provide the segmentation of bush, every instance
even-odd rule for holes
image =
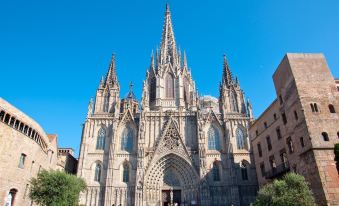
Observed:
[[[256,200],[253,205],[256,206],[314,206],[315,204],[313,196],[311,191],[308,186],[308,184],[303,176],[293,173],[288,173],[280,180],[274,180],[272,184],[271,182],[259,190]]]
[[[73,206],[78,205],[79,193],[86,189],[86,184],[83,179],[81,179],[73,175],[71,175],[61,171],[52,171],[54,170],[49,171],[43,170],[38,174],[37,178],[31,178],[31,185],[30,189],[29,196],[36,204],[44,206]]]

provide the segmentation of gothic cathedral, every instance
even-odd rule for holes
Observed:
[[[250,102],[245,100],[243,92],[237,79],[233,79],[226,57],[224,59],[222,81],[220,85],[220,95],[218,99],[210,96],[199,96],[190,70],[187,64],[186,54],[181,55],[176,46],[169,7],[166,6],[165,19],[162,36],[161,47],[151,59],[150,65],[143,83],[142,96],[140,104],[133,93],[132,88],[126,97],[120,99],[120,87],[115,68],[115,59],[113,55],[106,77],[102,78],[96,93],[95,101],[91,100],[88,107],[87,117],[83,127],[78,169],[78,176],[86,179],[88,190],[80,195],[80,205],[93,206],[120,206],[209,205],[236,206],[249,205],[255,198],[257,187],[256,173],[248,136],[248,128],[253,116]]]

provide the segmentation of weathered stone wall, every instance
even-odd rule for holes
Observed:
[[[0,98],[0,112],[4,112],[17,120],[18,120],[36,131],[38,131],[41,136],[40,140],[32,137],[20,130],[20,127],[15,129],[15,122],[13,126],[8,123],[4,122],[4,118],[0,118],[0,177],[0,204],[4,204],[11,189],[17,190],[14,200],[15,205],[31,205],[31,201],[28,195],[30,183],[29,182],[32,177],[36,177],[37,173],[43,169],[54,169],[57,161],[57,152],[56,143],[52,140],[50,141],[48,137],[36,122],[11,105],[7,102]],[[19,167],[19,162],[21,154],[25,154],[26,156],[23,167]],[[46,143],[46,147],[38,144],[39,141],[43,141]]]

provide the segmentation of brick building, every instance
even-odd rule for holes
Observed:
[[[57,135],[47,135],[38,123],[6,101],[0,98],[0,205],[9,206],[24,206],[33,205],[28,195],[30,184],[30,179],[37,176],[38,172],[42,170],[57,169],[57,162],[61,162],[57,152]]]
[[[281,177],[285,173],[289,171],[294,171],[304,176],[309,183],[318,205],[338,205],[339,201],[339,182],[338,171],[334,159],[334,145],[339,142],[339,117],[337,113],[339,109],[339,81],[334,79],[322,54],[287,54],[283,59],[274,74],[273,77],[277,98],[250,127],[250,140],[252,144],[259,185],[261,186],[275,178]]]

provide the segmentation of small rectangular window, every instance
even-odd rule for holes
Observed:
[[[269,159],[270,165],[272,170],[275,170],[277,166],[276,164],[274,155],[270,156]]]
[[[293,153],[294,150],[292,138],[290,137],[288,137],[286,141],[289,151],[289,153]]]
[[[257,137],[258,135],[258,130],[255,131],[256,135]]]
[[[284,113],[282,113],[282,117],[284,125],[288,124],[287,123],[287,121],[286,114]]]
[[[264,122],[264,127],[267,128],[268,127],[267,122]]]
[[[269,151],[272,150],[272,146],[270,136],[268,136],[266,137],[267,145]]]
[[[262,150],[261,145],[262,144],[258,143],[257,146],[259,157],[262,157]]]
[[[300,141],[301,147],[304,147],[305,146],[304,142],[304,138],[302,137],[300,137]]]
[[[260,166],[261,174],[264,178],[265,174],[265,167],[264,163],[261,163]]]
[[[280,139],[282,138],[281,133],[281,131],[279,127],[277,129],[276,127],[277,138]]]
[[[275,121],[276,119],[277,121],[277,116],[275,112],[273,116]]]
[[[24,168],[26,157],[26,155],[22,153],[19,160],[19,164],[18,167],[20,168]]]
[[[297,111],[294,111],[294,115],[296,120],[298,120],[298,116]]]
[[[283,102],[283,100],[281,95],[279,95],[279,100],[281,105]]]

